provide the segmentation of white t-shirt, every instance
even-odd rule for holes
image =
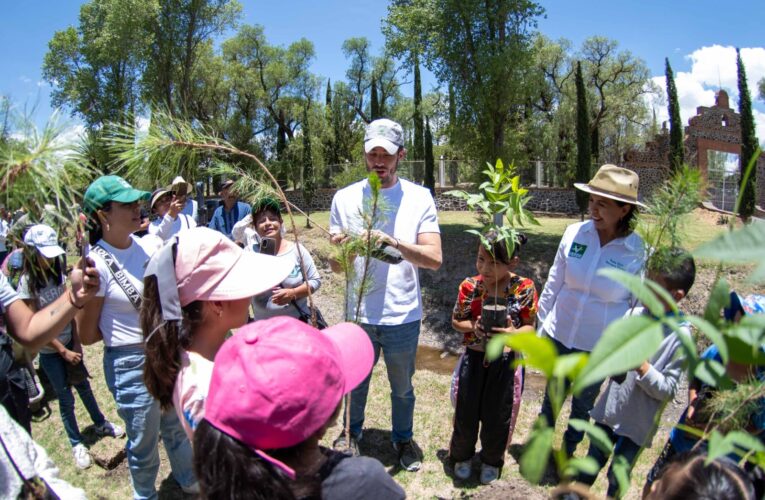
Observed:
[[[630,305],[632,297],[628,290],[611,279],[597,274],[599,270],[612,268],[635,274],[641,273],[645,260],[643,240],[635,233],[616,239],[601,247],[598,233],[591,220],[570,225],[565,231],[539,301],[538,321],[545,333],[569,348],[591,351],[607,325],[625,314]]]
[[[174,219],[168,214],[151,222],[148,228],[148,234],[155,235],[165,241],[169,240],[173,236],[183,230],[197,227],[197,224],[192,217],[182,213],[179,213],[177,217]]]
[[[108,346],[121,346],[142,343],[143,337],[139,322],[138,312],[132,304],[123,290],[114,278],[108,266],[95,252],[91,251],[88,256],[94,260],[100,279],[100,286],[96,296],[104,298],[103,307],[100,314],[98,326],[103,336],[104,344]],[[132,244],[126,249],[117,249],[102,240],[97,243],[110,253],[124,271],[130,281],[139,293],[143,294],[143,278],[146,264],[151,256],[161,245],[162,240],[150,234],[142,238],[131,235]]]
[[[6,240],[9,230],[9,226],[8,222],[1,218],[0,219],[0,252],[3,252],[7,250],[6,244]]]
[[[39,290],[37,296],[38,302],[37,306],[41,309],[54,301],[63,294],[66,293],[66,287],[64,283],[57,284],[54,280],[49,280],[47,284],[43,289]],[[30,300],[34,298],[29,286],[29,275],[25,274],[20,278],[17,290],[19,298],[26,300]],[[71,322],[69,322],[58,336],[57,340],[66,346],[72,340],[72,331]],[[46,345],[41,348],[39,352],[48,354],[58,352],[53,348]]]
[[[195,352],[181,350],[181,369],[178,374],[173,393],[173,403],[181,423],[190,441],[193,442],[193,433],[199,423],[204,417],[204,405],[208,392],[213,369],[214,363]]]
[[[363,323],[377,325],[395,325],[420,320],[422,315],[418,269],[406,259],[398,264],[388,264],[376,259],[371,259],[367,282],[370,287],[363,299],[358,320]],[[401,178],[392,188],[381,189],[379,207],[380,215],[374,227],[406,243],[416,243],[418,235],[424,233],[440,233],[435,205],[429,190]],[[333,198],[330,216],[330,234],[359,234],[365,229],[361,213],[365,203],[371,202],[371,189],[366,179],[338,191]],[[351,320],[355,314],[355,297],[359,287],[352,286],[348,312]],[[360,281],[364,267],[364,258],[356,258],[354,264],[356,282]]]
[[[232,237],[235,242],[243,244],[245,250],[258,252],[257,248],[259,248],[260,242],[260,238],[256,230],[252,224],[252,214],[248,214],[241,220],[236,223],[232,229]]]
[[[8,280],[6,275],[2,272],[0,272],[0,313],[4,313],[6,308],[12,303],[17,300],[19,300],[19,296],[12,286]]]

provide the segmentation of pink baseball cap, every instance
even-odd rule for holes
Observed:
[[[178,233],[177,252],[175,258],[175,272],[180,303],[182,307],[197,300],[210,301],[216,300],[227,301],[250,297],[270,289],[282,282],[294,270],[294,264],[285,259],[244,251],[220,232],[204,227],[197,227]]]
[[[326,424],[335,411],[343,396],[360,384],[370,374],[374,360],[374,351],[369,337],[360,326],[350,323],[341,323],[320,331],[292,317],[279,316],[245,325],[226,341],[217,353],[205,407],[205,417],[214,427],[251,447],[260,456],[291,474],[290,468],[266,454],[264,450],[287,448],[302,442]]]

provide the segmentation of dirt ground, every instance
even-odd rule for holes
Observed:
[[[451,328],[451,312],[459,284],[463,278],[475,274],[474,256],[475,237],[464,232],[466,226],[446,227],[442,226],[443,266],[437,271],[420,270],[424,314],[420,340],[421,347],[418,356],[418,369],[428,369],[444,375],[451,372],[461,351],[461,336]],[[490,486],[461,493],[457,497],[483,499],[508,498],[548,498],[552,489],[532,485],[521,478],[514,460],[520,456],[521,447],[541,405],[545,382],[541,375],[530,370],[527,376],[521,413],[510,450],[512,457],[502,480]],[[522,252],[521,262],[516,272],[533,280],[541,293],[558,246],[560,235],[534,234]],[[315,259],[325,280],[321,292],[316,297],[316,302],[330,323],[342,320],[341,277],[332,274],[322,254],[328,251],[325,247]],[[716,268],[702,264],[697,267],[696,283],[687,297],[679,304],[685,313],[702,314],[718,272]],[[666,438],[667,430],[677,419],[686,406],[687,380],[683,378],[676,397],[667,407],[663,418],[664,426],[655,439],[654,447],[661,447]],[[645,474],[653,462],[653,458],[648,452],[635,468],[633,484],[641,484]],[[746,269],[730,268],[720,271],[730,283],[739,284],[746,280]],[[696,221],[711,225],[719,225],[719,214],[699,208],[694,215]],[[313,230],[303,235],[307,240],[306,245],[314,248],[321,247],[325,236]],[[638,498],[637,487],[633,486],[626,498]],[[752,291],[745,286],[739,290],[747,293]],[[577,222],[579,218],[571,218],[569,224]],[[316,237],[321,241],[312,241]]]

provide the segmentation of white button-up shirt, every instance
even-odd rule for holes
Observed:
[[[548,335],[567,347],[590,352],[608,324],[622,317],[630,306],[632,297],[627,289],[610,279],[596,274],[600,269],[614,268],[635,274],[641,273],[645,260],[643,240],[634,232],[623,238],[616,238],[601,248],[598,233],[591,220],[569,226],[564,233],[539,302],[538,318],[540,327]]]

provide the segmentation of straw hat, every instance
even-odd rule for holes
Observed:
[[[640,206],[646,208],[646,205],[638,201],[639,176],[633,171],[610,164],[606,164],[601,166],[593,178],[587,184],[579,183],[574,183],[574,187],[588,193],[608,198],[625,203]]]

